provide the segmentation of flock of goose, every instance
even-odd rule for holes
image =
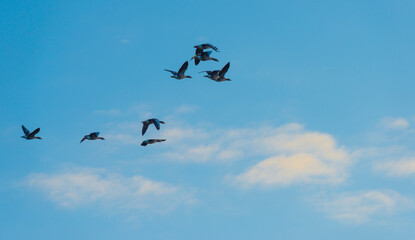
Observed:
[[[206,49],[212,49],[216,52],[219,52],[218,48],[211,44],[207,43],[194,46],[195,50],[195,54],[190,60],[194,59],[195,65],[199,65],[200,61],[205,61],[212,60],[218,62],[219,60],[210,56],[213,51],[203,51]],[[203,71],[199,73],[205,72],[207,75],[203,76],[217,82],[230,81],[232,80],[225,78],[225,74],[226,74],[230,66],[230,62],[228,62],[221,70]],[[165,122],[160,120],[156,118],[153,118],[142,121],[142,137],[145,134],[149,126],[153,124],[157,130],[160,130],[160,124],[165,124]],[[164,69],[172,74],[171,78],[179,80],[187,78],[193,78],[190,76],[186,76],[185,73],[189,64],[187,60],[181,67],[178,72],[173,71]],[[39,133],[40,127],[31,132],[23,124],[22,127],[24,134],[25,135],[21,137],[28,140],[37,139],[43,139],[35,135]],[[85,140],[105,140],[105,138],[99,136],[100,132],[93,132],[88,135],[85,135],[80,142],[81,143]],[[147,139],[142,142],[140,146],[147,146],[148,144],[152,144],[166,141],[166,139]]]

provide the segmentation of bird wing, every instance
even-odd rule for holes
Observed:
[[[195,54],[195,55],[199,55],[203,53],[203,48],[200,47],[196,47]]]
[[[209,56],[211,56],[209,55],[213,52],[211,51],[205,51],[207,52],[202,52],[205,54]]]
[[[96,137],[94,138],[99,137],[97,136],[101,133],[99,132],[94,132],[90,134],[91,136],[92,137]]]
[[[23,124],[22,127],[23,131],[26,136],[30,134],[30,132],[26,127],[25,128]]]
[[[195,60],[195,65],[198,65],[200,61],[200,58],[196,57]]]
[[[177,72],[170,70],[164,69],[164,70],[169,72],[173,74],[173,75],[177,75]]]
[[[224,77],[224,76],[227,72],[230,66],[230,62],[229,62],[220,70],[219,75],[220,77]]]
[[[142,137],[144,135],[147,130],[150,123],[143,123],[142,132]]]
[[[28,133],[28,137],[34,137],[40,130],[40,128],[35,129],[33,132],[32,131],[29,135]]]
[[[208,49],[206,48],[211,48],[215,51],[218,52],[219,51],[217,47],[213,46],[212,44],[206,43],[207,44],[202,44],[203,48]]]
[[[153,122],[157,130],[160,130],[160,123],[158,119],[153,119]]]
[[[188,67],[188,61],[186,61],[181,67],[178,72],[178,75],[180,75],[184,74]]]

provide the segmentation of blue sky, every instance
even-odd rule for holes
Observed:
[[[0,124],[0,239],[313,239],[413,239],[415,212],[414,178],[415,174],[415,115],[413,108],[415,32],[411,31],[415,23],[414,1],[254,1],[188,1],[0,1],[0,8]],[[190,63],[187,72],[193,79],[175,80],[163,68],[176,70],[194,55],[194,45],[211,42],[222,51],[214,54],[221,62]],[[222,68],[229,60],[232,64],[227,75],[233,81],[218,83],[205,78],[197,72]],[[141,121],[154,116],[166,122],[159,132],[150,127],[144,138],[140,136]],[[21,138],[21,123],[31,130],[40,127],[42,140],[27,141]],[[79,142],[84,135],[98,130],[106,140]],[[145,138],[167,138],[166,142],[143,147],[139,145]]]

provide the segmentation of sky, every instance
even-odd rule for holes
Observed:
[[[414,239],[415,235],[415,128],[414,93],[415,63],[414,1],[215,1],[64,1],[2,0],[0,7],[0,239],[339,239]],[[194,44],[211,43],[221,50],[212,54],[219,62],[207,61],[195,66],[192,60],[186,72],[192,79],[175,80],[164,69],[176,70],[194,55]],[[221,69],[228,61],[232,64],[226,76],[233,81],[218,83],[203,77],[200,71]],[[153,126],[141,137],[141,121],[153,117],[166,121],[158,132]],[[41,140],[22,140],[22,123],[31,131],[39,127]],[[84,135],[97,131],[107,140],[81,141]],[[150,138],[166,138],[166,142],[141,147],[140,142]]]

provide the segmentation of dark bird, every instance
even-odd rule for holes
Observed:
[[[205,61],[212,60],[218,62],[219,60],[215,58],[210,57],[210,53],[211,55],[212,51],[201,52],[200,54],[197,53],[197,49],[196,51],[196,55],[191,58],[192,59],[190,60],[195,59],[195,65],[198,65],[200,61]]]
[[[210,48],[217,52],[219,52],[219,49],[211,44],[207,43],[206,44],[202,44],[194,46],[195,49],[196,47],[196,55],[198,55],[198,53],[202,53],[204,49],[208,49]]]
[[[170,77],[173,78],[180,80],[180,79],[189,78],[193,78],[190,76],[185,76],[184,74],[188,67],[188,61],[186,61],[181,67],[178,72],[177,72],[170,70],[165,69],[165,71],[167,71],[173,74],[174,75]]]
[[[230,66],[230,62],[228,62],[221,70],[207,71],[202,71],[207,73],[207,75],[203,77],[206,77],[217,82],[230,81],[231,81],[231,79],[225,78],[225,74],[226,74]]]
[[[101,133],[97,132],[93,132],[93,133],[88,134],[90,135],[85,135],[83,139],[82,139],[80,143],[81,143],[85,140],[94,140],[98,139],[105,140],[103,137],[99,137],[97,136]]]
[[[41,137],[37,137],[35,136],[40,130],[40,128],[35,129],[33,132],[30,132],[27,128],[22,125],[22,128],[25,135],[20,137],[27,139],[27,140],[36,139],[42,139]]]
[[[147,130],[149,126],[149,125],[154,124],[157,130],[160,130],[160,124],[164,124],[166,123],[155,118],[151,118],[153,119],[149,119],[145,121],[142,121],[143,125],[142,131],[142,135],[144,135]]]
[[[167,140],[165,139],[147,139],[149,140],[144,140],[141,144],[141,146],[145,146],[149,144],[153,144],[159,142],[163,142]]]

